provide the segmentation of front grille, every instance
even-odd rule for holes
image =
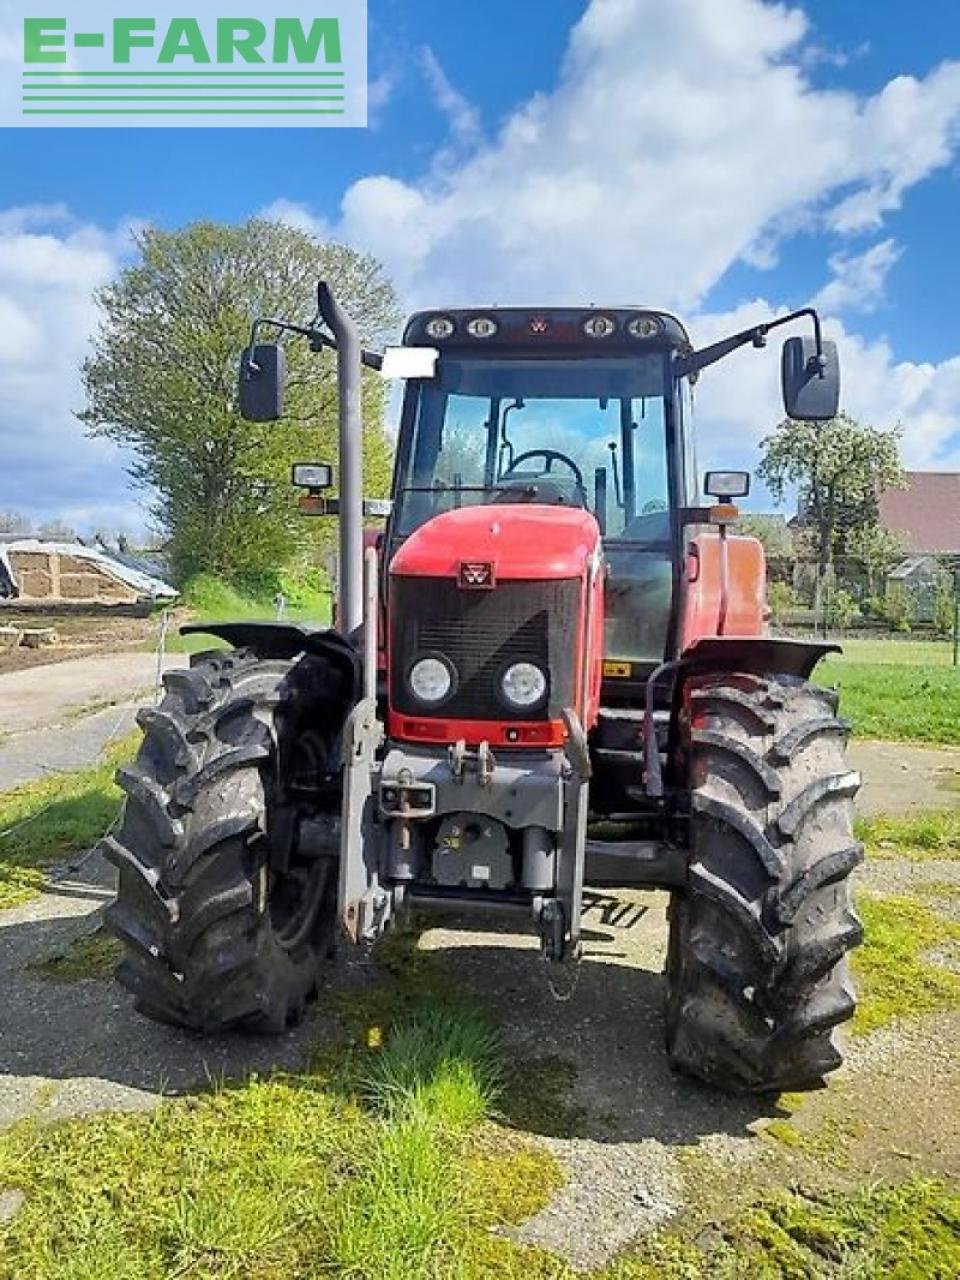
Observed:
[[[423,717],[538,721],[557,718],[564,707],[573,705],[580,592],[579,580],[501,582],[491,590],[461,590],[453,579],[398,577],[391,580],[391,704],[396,711]],[[442,706],[428,710],[412,696],[405,679],[413,662],[430,653],[443,655],[457,669],[457,690]],[[548,673],[548,702],[533,711],[512,711],[498,695],[499,679],[505,667],[517,661],[534,661]]]

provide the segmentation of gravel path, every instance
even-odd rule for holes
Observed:
[[[148,653],[123,653],[112,656],[96,656],[0,675],[0,792],[55,773],[87,767],[97,761],[108,742],[132,730],[137,707],[153,699],[156,671],[156,656]],[[184,655],[168,655],[163,669],[170,669],[187,663]],[[83,709],[106,701],[112,704],[85,715]]]
[[[911,811],[954,807],[960,800],[960,748],[860,740],[855,738],[850,743],[851,766],[861,771],[863,786],[857,800],[858,809],[863,813],[907,813]]]
[[[96,857],[77,876],[56,880],[40,899],[0,915],[0,1129],[28,1115],[57,1119],[98,1110],[151,1108],[165,1095],[207,1087],[210,1082],[275,1068],[301,1069],[323,1030],[319,1014],[292,1033],[278,1037],[225,1036],[203,1039],[150,1022],[136,1014],[127,995],[111,981],[55,982],[35,967],[65,952],[72,942],[97,928],[103,906],[112,898],[113,869]]]
[[[154,686],[156,675],[156,656],[144,651],[96,655],[0,674],[0,736],[14,735],[62,723],[74,716],[80,708],[122,700]],[[166,666],[186,665],[186,655],[168,655]]]

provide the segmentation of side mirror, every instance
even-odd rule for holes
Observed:
[[[323,491],[332,487],[334,478],[332,465],[327,463],[295,463],[292,468],[291,480],[294,487],[306,489],[315,492]]]
[[[783,344],[782,361],[782,390],[784,407],[788,417],[801,421],[829,420],[837,415],[839,404],[840,380],[839,361],[835,342],[823,341],[823,359],[818,359],[814,340],[809,337],[791,337]]]
[[[239,383],[239,395],[240,413],[244,420],[258,423],[275,421],[282,417],[286,379],[286,356],[283,348],[276,344],[258,344],[244,351],[241,360]]]
[[[751,480],[750,473],[745,471],[707,471],[704,477],[704,491],[707,495],[716,499],[720,502],[728,502],[735,498],[745,497],[749,494]]]

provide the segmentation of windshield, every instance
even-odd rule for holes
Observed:
[[[437,379],[418,385],[412,428],[397,486],[396,530],[402,537],[436,514],[469,504],[530,500],[573,504],[591,509],[607,537],[652,544],[669,541],[669,488],[664,408],[664,359],[657,354],[622,360],[441,360]]]

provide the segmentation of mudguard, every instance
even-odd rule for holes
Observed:
[[[684,650],[681,656],[681,670],[683,674],[708,670],[743,672],[754,674],[783,674],[808,679],[819,662],[829,654],[842,652],[841,646],[831,642],[802,641],[763,636],[753,637],[724,636],[701,638]]]
[[[342,670],[349,680],[352,691],[351,703],[359,698],[362,685],[362,657],[355,644],[343,635],[331,629],[314,627],[310,625],[267,621],[261,622],[236,622],[188,624],[180,628],[180,635],[207,634],[224,640],[235,648],[252,649],[259,658],[291,659],[302,653],[321,655]]]

